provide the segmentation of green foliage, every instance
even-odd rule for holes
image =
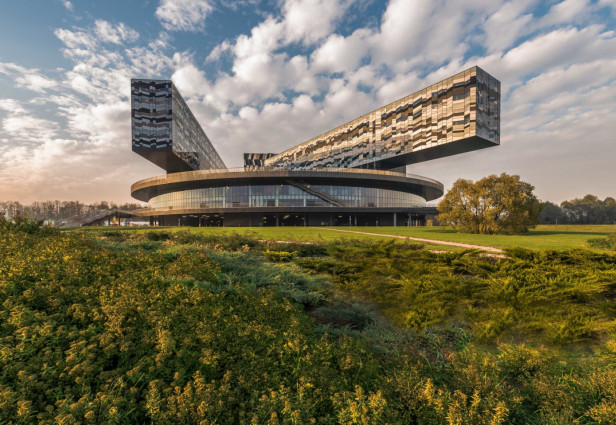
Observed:
[[[311,313],[318,323],[334,328],[347,328],[353,330],[362,330],[376,322],[374,314],[361,304],[354,303],[350,305],[337,304],[321,306]]]
[[[616,234],[611,234],[604,238],[589,239],[588,243],[591,247],[601,249],[616,251]]]
[[[47,225],[43,225],[43,221],[30,218],[26,216],[18,215],[8,220],[3,213],[0,213],[0,233],[11,232],[19,232],[27,234],[43,233],[48,234],[54,233],[57,231],[52,227]]]
[[[616,335],[613,300],[616,295],[616,256],[583,250],[537,252],[518,248],[507,250],[507,258],[494,258],[471,251],[464,251],[435,254],[408,244],[354,241],[344,245],[330,246],[331,258],[298,260],[298,264],[305,268],[329,275],[339,290],[353,294],[378,305],[382,312],[400,326],[417,331],[432,329],[447,329],[458,323],[472,331],[473,338],[477,343],[492,344],[501,341],[530,340],[544,344],[565,345],[574,343],[599,344],[604,338]]]
[[[474,183],[468,180],[460,179],[455,182],[452,188],[438,205],[439,214],[438,219],[443,225],[449,225],[468,233],[495,234],[514,234],[527,232],[529,228],[535,227],[538,222],[541,205],[533,193],[533,186],[520,180],[520,176],[514,175],[510,176],[504,173],[499,176],[493,175],[481,179]]]
[[[544,224],[564,224],[568,222],[568,218],[562,208],[555,204],[551,202],[547,201],[541,203],[541,211],[539,217],[539,223]]]
[[[567,201],[561,203],[562,212],[566,217],[568,222],[579,224],[598,224],[602,223],[609,224],[616,224],[616,200],[611,197],[606,197],[603,201],[594,195],[588,194],[582,198],[577,198]]]
[[[615,256],[587,251],[547,251],[509,250],[506,258],[481,257],[473,251],[435,254],[408,243],[352,241],[328,244],[300,255],[297,246],[263,243],[242,234],[214,237],[181,232],[154,239],[145,232],[95,234],[91,232],[27,233],[11,228],[0,236],[0,423],[122,423],[213,423],[482,424],[518,424],[613,423],[616,406],[616,344],[614,336]],[[298,252],[291,262],[268,262],[266,251]],[[565,349],[577,352],[577,358],[566,354]]]
[[[173,236],[168,232],[160,231],[148,231],[144,233],[146,239],[150,241],[164,241],[169,239]]]
[[[94,244],[85,234],[64,234],[45,237],[24,237],[13,231],[0,240],[3,255],[0,270],[0,422],[35,423],[191,423],[202,420],[219,423],[265,422],[273,419],[333,423],[337,415],[333,395],[353,392],[358,381],[369,392],[377,388],[380,366],[359,340],[314,337],[312,321],[300,305],[280,296],[275,284],[255,289],[237,284],[223,291],[209,291],[207,285],[186,284],[193,281],[222,286],[222,273],[233,273],[242,280],[242,271],[228,269],[236,254],[219,252],[220,264],[206,253],[191,249],[165,251],[134,251],[129,255]],[[268,265],[284,276],[277,279],[280,285],[293,273]],[[253,271],[266,269],[265,262],[256,258]],[[304,277],[304,285],[312,281]]]
[[[281,251],[276,251],[267,249],[265,252],[265,255],[268,260],[275,262],[287,262],[291,260],[296,254],[295,252]]]

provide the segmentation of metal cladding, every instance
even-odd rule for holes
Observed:
[[[265,160],[275,155],[275,153],[244,153],[244,169],[249,170],[253,170],[265,167]]]
[[[378,109],[265,160],[266,167],[283,167],[291,169],[309,169],[326,167],[392,169],[414,163],[498,145],[500,141],[500,82],[477,66],[469,69]]]
[[[170,173],[183,171],[209,169],[225,169],[225,165],[178,91],[170,80],[132,79],[131,84],[132,150]]]

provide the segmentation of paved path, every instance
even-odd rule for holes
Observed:
[[[453,246],[465,248],[474,249],[485,251],[493,253],[502,254],[504,251],[500,249],[492,247],[476,245],[461,243],[438,240],[419,238],[407,236],[386,234],[365,232],[348,230],[328,228],[318,227],[311,227],[319,230],[326,230],[340,232],[375,236],[396,238],[401,239],[405,239],[422,242],[430,243]]]

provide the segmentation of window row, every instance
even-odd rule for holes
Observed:
[[[285,207],[336,206],[329,201],[334,200],[346,206],[353,207],[408,207],[421,206],[425,204],[425,200],[418,195],[385,189],[324,185],[307,185],[306,188],[310,193],[292,185],[274,185],[234,186],[196,189],[163,194],[152,198],[149,203],[149,208],[160,209],[226,208],[239,207]]]

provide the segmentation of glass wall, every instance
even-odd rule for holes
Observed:
[[[358,208],[387,207],[403,208],[408,207],[420,207],[425,205],[425,200],[417,195],[393,190],[373,188],[326,185],[314,185],[308,186],[314,195],[292,185],[283,184],[279,185],[263,185],[219,187],[196,189],[174,192],[153,197],[149,203],[149,207],[155,209],[188,209],[211,208],[258,207],[335,207],[325,199],[332,198],[345,206]],[[316,195],[320,193],[324,194],[324,199]]]

